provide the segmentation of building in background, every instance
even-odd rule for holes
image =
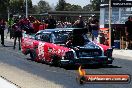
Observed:
[[[124,24],[127,19],[129,15],[132,15],[131,12],[132,14],[132,7],[128,7],[124,6],[125,7],[121,6],[123,7],[112,7],[112,19],[111,17],[112,24]],[[109,3],[108,5],[109,0],[102,0],[100,7],[100,25],[101,29],[103,27],[108,27],[109,19]],[[117,0],[120,1],[127,1],[125,0]],[[111,0],[114,1],[118,1],[116,0]]]
[[[122,0],[112,0],[112,5],[111,3],[112,7],[112,13],[111,20],[112,36],[112,41],[114,41],[115,40],[120,42],[120,46],[117,48],[122,48],[125,46],[121,46],[124,44],[125,36],[125,27],[124,29],[125,24],[126,20],[127,22],[128,16],[132,15],[132,1]],[[101,0],[100,11],[100,28],[109,28],[109,0]]]

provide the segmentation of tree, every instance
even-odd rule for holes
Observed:
[[[72,5],[70,3],[66,3],[66,5],[64,9],[66,11],[71,11],[71,9]]]
[[[33,7],[30,13],[33,14],[39,14],[39,9],[37,5],[33,5]]]
[[[51,10],[51,8],[48,2],[41,0],[40,2],[39,0],[38,7],[39,13],[47,12],[47,11]]]
[[[21,14],[25,12],[24,0],[10,0],[9,5],[9,7],[10,13],[15,14]]]
[[[66,1],[64,0],[59,0],[59,1],[55,9],[57,10],[55,11],[65,11],[66,3]]]
[[[0,18],[5,18],[7,13],[8,0],[0,0]]]
[[[100,6],[101,0],[91,0],[90,3],[91,1],[92,9],[91,7],[92,11],[99,11],[100,10]]]
[[[8,3],[8,0],[0,0],[0,10],[2,10],[2,8],[5,8],[7,6]],[[5,10],[5,9],[4,9]]]
[[[15,5],[18,4],[17,8],[15,9],[18,9],[17,13],[22,14],[25,12],[25,4],[24,0],[19,0],[14,3]]]
[[[26,6],[26,1],[24,0],[10,0],[9,5],[10,10],[9,8],[10,12],[10,13],[15,14],[25,14]],[[30,13],[32,9],[32,1],[31,0],[27,0],[28,2],[28,12]]]
[[[92,6],[93,5],[89,4],[83,7],[83,11],[91,11]]]
[[[56,6],[56,9],[57,11],[81,11],[82,10],[82,7],[80,5],[75,5],[73,4],[73,5],[69,3],[67,3],[65,2],[64,7],[62,8],[62,5],[60,5],[59,4]],[[59,6],[61,6],[59,7]]]
[[[69,11],[82,11],[82,7],[79,5],[71,5],[71,10]]]
[[[20,4],[17,3],[19,3],[18,0],[10,0],[9,5],[9,9],[10,13],[14,14],[18,13],[19,5],[21,9],[22,8]],[[21,2],[20,1],[20,3],[21,3]]]
[[[32,4],[32,0],[28,0],[28,13],[32,13],[33,5]],[[26,5],[26,1],[24,5],[25,6]],[[26,0],[24,0],[24,1],[25,1]],[[26,8],[27,7],[25,7],[25,8]]]

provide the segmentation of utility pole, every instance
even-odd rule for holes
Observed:
[[[111,47],[112,46],[111,41],[112,43],[111,36],[111,31],[112,33],[111,26],[111,21],[112,9],[111,4],[111,0],[109,0],[109,47]]]
[[[8,17],[8,21],[10,17],[10,14],[9,7],[7,7]]]
[[[8,11],[8,20],[10,17],[10,0],[8,0],[7,13]]]
[[[28,1],[26,0],[26,18],[28,18]]]

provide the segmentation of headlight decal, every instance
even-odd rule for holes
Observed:
[[[76,54],[75,50],[71,49],[72,53],[73,52],[75,60],[76,59],[78,59]]]
[[[99,47],[102,51],[102,56],[104,56],[104,49],[99,45],[93,42],[95,45],[99,46]]]
[[[65,52],[64,57],[63,55],[62,59],[77,59],[76,52],[75,51],[71,49],[70,51]]]

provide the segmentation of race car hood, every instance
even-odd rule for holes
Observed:
[[[108,46],[94,42],[88,42],[86,43],[82,46],[76,46],[80,49],[90,49],[94,50],[92,49],[100,50],[104,51],[104,52],[108,50],[109,49],[113,50],[112,49],[114,48],[111,48]]]
[[[90,49],[93,49],[98,48],[99,49],[100,48],[99,45],[98,45],[93,42],[89,42],[85,44],[84,47],[86,47]]]
[[[88,42],[86,43],[82,46],[77,46],[77,49],[75,46],[75,49],[74,49],[78,58],[83,57],[95,56],[99,56],[103,55],[103,54],[102,50],[103,52],[102,48],[93,42]]]
[[[88,42],[83,46],[76,46],[80,49],[101,49],[99,48],[101,47],[93,42]]]

